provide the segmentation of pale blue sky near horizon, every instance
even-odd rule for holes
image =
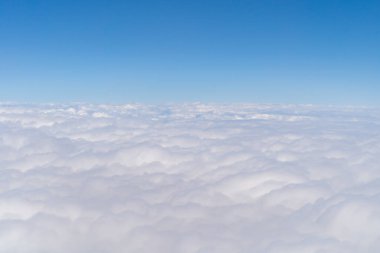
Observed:
[[[55,1],[39,0],[0,0],[0,101],[37,102],[68,102],[72,101],[110,103],[144,102],[148,103],[201,101],[206,102],[282,103],[356,105],[380,105],[380,1],[338,0],[295,0],[283,1],[213,0],[193,1],[155,0],[125,1],[117,0],[59,0]]]

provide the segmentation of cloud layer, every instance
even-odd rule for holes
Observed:
[[[150,253],[154,252],[213,253],[241,252],[294,253],[350,252],[372,253],[380,250],[380,111],[376,109],[280,105],[226,105],[194,104],[152,106],[136,104],[114,105],[73,104],[67,105],[26,105],[0,104],[0,252],[35,253]]]

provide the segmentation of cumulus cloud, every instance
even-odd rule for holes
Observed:
[[[28,105],[5,103],[0,105],[0,252],[37,253],[99,253],[108,252],[117,253],[172,252],[197,253],[266,252],[270,253],[377,252],[380,247],[380,110],[372,108],[242,104],[238,105],[182,104],[153,106],[137,104],[117,105],[70,104],[66,105]]]

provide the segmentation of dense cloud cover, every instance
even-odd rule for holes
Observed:
[[[135,104],[121,105],[92,105],[88,104],[42,105],[0,104],[0,252],[33,253],[229,253],[288,253],[356,252],[371,253],[380,251],[380,110],[368,108],[344,108],[311,106],[231,105],[192,104],[152,106]]]

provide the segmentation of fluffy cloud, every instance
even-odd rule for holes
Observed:
[[[194,104],[152,106],[136,104],[120,105],[93,105],[89,104],[41,105],[0,104],[0,252],[35,253],[104,253],[137,253],[166,252],[200,253],[247,252],[290,253],[355,252],[370,253],[380,251],[380,111],[372,108],[347,108],[281,105],[210,105]]]

